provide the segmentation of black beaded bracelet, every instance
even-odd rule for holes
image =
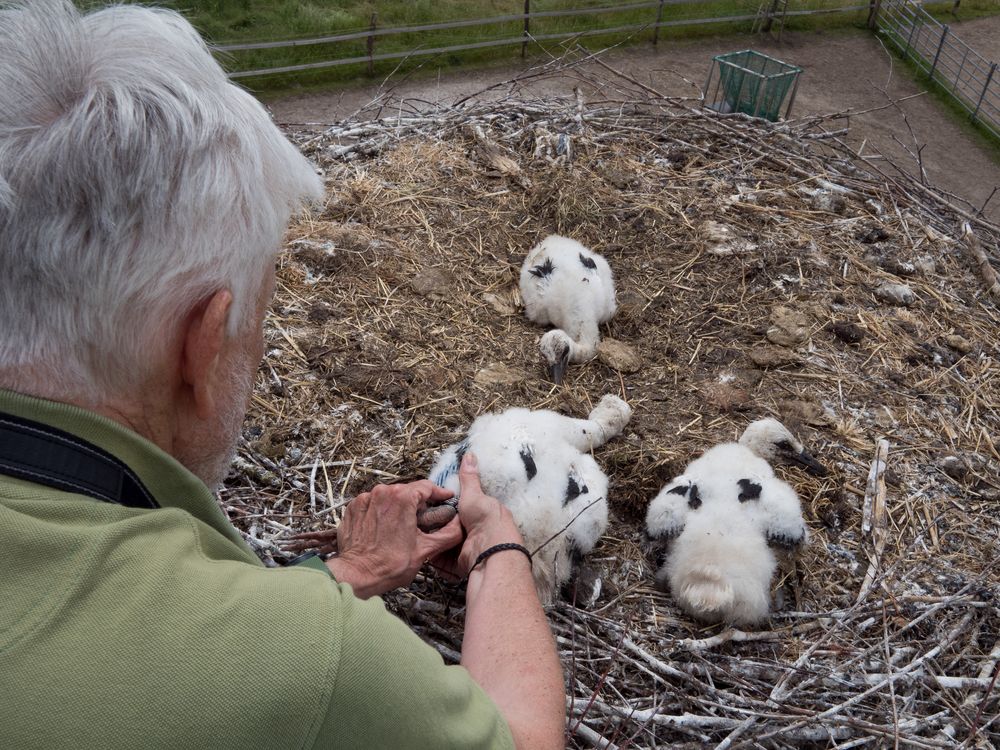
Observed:
[[[516,550],[521,552],[527,556],[530,565],[532,560],[532,556],[528,549],[521,545],[516,543],[501,543],[488,548],[480,553],[472,567],[470,569],[470,573],[489,557],[494,554],[503,551],[512,550]]]

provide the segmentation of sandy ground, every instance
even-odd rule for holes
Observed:
[[[919,93],[924,89],[885,52],[877,37],[858,31],[785,33],[780,43],[770,39],[728,36],[681,43],[661,43],[658,49],[648,46],[607,53],[606,62],[668,95],[694,95],[705,80],[712,56],[749,46],[804,68],[793,115],[869,110]],[[1000,183],[1000,164],[987,148],[935,100],[924,94],[892,106],[831,123],[831,129],[850,125],[849,141],[869,156],[881,154],[903,169],[916,170],[917,162],[911,154],[919,151],[928,181],[980,208]],[[286,96],[268,102],[279,123],[326,123],[343,119],[371,100],[379,86],[362,86],[334,91]],[[449,102],[515,76],[524,68],[504,65],[467,74],[425,69],[420,77],[395,84],[396,93],[424,101]],[[953,23],[952,31],[990,59],[1000,58],[1000,16]],[[567,95],[579,81],[575,75],[546,79],[527,90],[534,95]],[[1000,190],[986,206],[985,215],[1000,223]],[[584,95],[598,98],[601,93],[590,88]],[[892,165],[882,165],[890,173]]]
[[[950,24],[951,29],[966,43],[986,58],[993,61],[1000,61],[1000,19],[994,18],[987,18],[969,22]]]

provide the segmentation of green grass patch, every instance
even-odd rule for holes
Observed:
[[[184,13],[207,39],[217,44],[303,39],[362,31],[370,27],[374,13],[377,27],[384,28],[521,14],[525,0],[409,0],[320,2],[316,0],[167,0],[166,4]],[[532,18],[529,29],[534,37],[579,33],[579,40],[546,40],[528,45],[531,55],[559,54],[566,46],[581,42],[592,50],[619,43],[650,43],[658,9],[617,9],[636,0],[531,0],[531,12],[587,8],[617,7],[612,11],[583,16]],[[397,53],[520,38],[524,29],[521,20],[467,27],[375,37],[374,54]],[[365,38],[343,42],[286,48],[229,52],[221,58],[228,69],[238,71],[306,64],[367,55],[368,47]],[[520,44],[408,58],[374,63],[370,75],[377,79],[399,68],[402,73],[429,64],[436,69],[445,66],[474,66],[500,60],[515,60],[520,54]],[[369,65],[359,64],[240,80],[255,91],[355,81],[369,75]],[[669,23],[730,16],[753,16],[761,0],[707,0],[674,4],[668,0],[661,19]],[[739,21],[660,28],[660,39],[670,40],[748,31],[752,21]],[[859,12],[787,18],[786,29],[810,29],[859,24],[866,14]],[[834,8],[861,3],[865,0],[792,0],[788,10]],[[647,26],[642,30],[601,35],[598,30],[627,26]]]
[[[969,20],[981,17],[997,15],[1000,11],[997,0],[961,0],[959,7],[955,8],[954,0],[944,0],[940,2],[928,2],[922,7],[940,23],[950,23],[956,20]]]
[[[524,13],[524,0],[254,0],[158,0],[162,4],[182,12],[209,41],[218,45],[316,38],[368,30],[373,23],[381,29],[471,19],[485,19]],[[531,0],[531,12],[613,7],[612,11],[583,16],[532,18],[529,31],[536,37],[564,34],[581,34],[570,41],[548,39],[527,46],[532,59],[559,53],[578,42],[593,50],[620,43],[650,43],[657,14],[657,8],[623,9],[637,0]],[[470,67],[519,58],[521,45],[515,44],[474,49],[357,64],[239,79],[254,91],[265,92],[380,79],[394,71],[401,74],[445,67]],[[754,16],[762,0],[702,0],[680,3],[668,0],[661,20],[683,24],[659,29],[659,39],[668,41],[746,32],[751,28],[752,20],[691,24],[682,22],[732,16]],[[414,32],[374,37],[373,54],[400,54],[452,46],[521,39],[524,21],[516,20],[450,29]],[[247,71],[366,57],[370,48],[366,38],[341,42],[271,49],[235,51],[219,55],[225,67],[232,71]],[[786,30],[813,30],[864,25],[867,11],[786,17]],[[864,4],[866,0],[790,0],[788,11],[827,9]],[[963,0],[958,14],[963,18],[998,10],[995,0]],[[927,7],[951,18],[952,0]],[[631,26],[646,27],[637,31],[602,34],[599,30]]]

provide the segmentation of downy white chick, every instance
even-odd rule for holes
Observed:
[[[771,580],[778,564],[769,544],[791,549],[806,543],[808,536],[797,494],[791,486],[776,477],[765,457],[788,454],[817,472],[826,470],[802,449],[802,445],[775,419],[755,421],[746,429],[739,442],[716,445],[686,467],[684,473],[666,485],[648,507],[646,522],[648,537],[669,547],[665,562],[656,575],[659,586],[669,589],[683,609],[699,620],[749,626],[768,617]]]
[[[551,234],[530,251],[522,266],[520,277],[520,290],[527,317],[536,324],[556,326],[542,337],[539,347],[553,381],[561,384],[568,362],[584,362],[594,357],[600,337],[599,325],[610,319],[616,311],[614,278],[607,261],[575,240]]]
[[[438,459],[429,475],[432,482],[459,494],[458,469],[465,452],[470,451],[477,455],[482,489],[509,508],[533,556],[532,565],[536,588],[543,603],[550,603],[557,589],[570,578],[575,561],[593,549],[608,524],[607,478],[589,452],[620,433],[631,417],[631,408],[616,396],[605,395],[587,419],[569,418],[553,411],[512,408],[500,413],[480,416],[472,424],[465,439],[445,450]]]

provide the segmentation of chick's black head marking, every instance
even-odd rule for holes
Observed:
[[[585,484],[581,485],[573,476],[568,476],[567,487],[563,503],[564,506],[571,502],[581,495],[586,494],[590,491]]]
[[[695,509],[700,507],[702,503],[698,487],[694,484],[688,485],[679,485],[674,487],[667,491],[670,494],[675,494],[688,497],[688,508]]]
[[[751,500],[759,500],[761,495],[762,487],[760,484],[754,482],[749,479],[741,479],[737,482],[741,490],[738,498],[741,503]]]
[[[702,502],[697,484],[691,484],[688,496],[688,507],[693,510],[699,508]]]
[[[527,477],[529,481],[537,474],[537,468],[530,450],[527,446],[522,446],[519,455],[524,465]]]
[[[544,262],[535,266],[529,270],[530,274],[540,278],[547,276],[552,273],[555,269],[551,259],[546,258]]]

